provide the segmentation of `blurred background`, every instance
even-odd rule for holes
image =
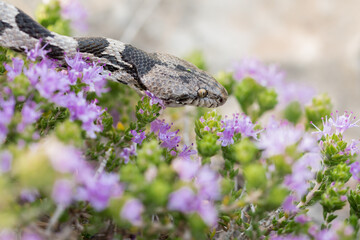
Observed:
[[[88,13],[88,31],[76,32],[76,36],[104,36],[130,43],[146,51],[154,51],[165,52],[182,57],[197,49],[203,51],[209,68],[209,72],[214,74],[220,70],[226,70],[231,68],[235,60],[239,60],[245,57],[254,57],[267,63],[276,63],[286,72],[288,81],[299,82],[313,86],[318,93],[326,92],[332,97],[335,110],[342,111],[346,110],[353,111],[358,115],[360,111],[359,99],[360,79],[360,17],[358,13],[360,6],[360,1],[352,0],[344,1],[334,0],[299,0],[295,1],[281,0],[183,0],[179,1],[165,0],[83,0],[82,2]],[[40,0],[6,0],[33,16]],[[231,108],[233,104],[230,100],[224,107]]]

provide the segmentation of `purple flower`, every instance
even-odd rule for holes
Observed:
[[[184,145],[181,153],[179,153],[178,157],[184,159],[191,159],[191,156],[197,154],[197,151],[191,148],[192,146],[194,144],[191,144],[191,146],[188,146]]]
[[[12,96],[10,96],[8,100],[3,99],[1,95],[0,96],[0,140],[0,144],[4,142],[7,134],[8,133],[8,129],[7,127],[11,120],[14,114],[15,106],[15,98]]]
[[[22,189],[20,195],[20,199],[25,202],[34,202],[40,195],[37,189]]]
[[[81,73],[88,65],[88,63],[87,63],[83,60],[82,55],[80,52],[78,52],[72,57],[65,56],[65,60],[67,65],[68,65],[70,70],[76,73],[77,77],[81,77]],[[75,81],[78,79],[74,79]]]
[[[15,232],[9,229],[3,229],[1,230],[0,231],[0,240],[17,240],[17,237]]]
[[[120,215],[121,217],[122,218],[128,221],[133,225],[136,226],[140,226],[142,223],[142,219],[141,215],[144,211],[144,207],[142,203],[137,199],[129,199],[131,200],[126,201],[122,208]]]
[[[224,147],[230,145],[234,143],[234,138],[233,140],[234,133],[234,129],[230,127],[226,127],[223,132],[219,132],[218,135],[221,137],[217,140],[221,141],[221,145]]]
[[[22,132],[26,127],[26,126],[35,122],[39,119],[42,114],[42,112],[38,110],[39,105],[32,101],[27,101],[24,105],[21,112],[22,114],[22,120],[17,127],[18,132]]]
[[[56,203],[65,207],[71,204],[71,202],[73,198],[73,192],[74,184],[73,182],[66,179],[59,179],[61,180],[56,180],[53,187],[52,196],[53,199]]]
[[[353,178],[358,181],[360,181],[360,163],[357,161],[353,163],[350,166],[350,173],[351,173]]]
[[[360,142],[359,140],[352,139],[350,145],[349,143],[345,150],[346,153],[351,155],[358,154],[360,151],[359,147],[358,146],[358,145]]]
[[[285,176],[284,184],[291,190],[295,193],[295,197],[296,195],[298,201],[307,191],[310,185],[309,181],[313,179],[316,171],[320,170],[321,164],[321,155],[318,153],[307,153],[296,161],[292,168],[292,174]]]
[[[285,76],[284,72],[279,70],[279,68],[275,65],[271,65],[267,66],[255,59],[248,58],[243,60],[239,63],[235,64],[234,71],[234,78],[240,81],[247,77],[251,77],[263,86],[276,86],[282,84]]]
[[[282,206],[283,206],[284,211],[291,213],[295,213],[299,210],[298,209],[294,202],[296,200],[295,196],[291,196],[291,195],[286,198],[285,199]]]
[[[25,51],[27,55],[27,58],[32,61],[36,61],[38,57],[43,58],[41,59],[45,59],[47,58],[46,56],[49,51],[47,50],[45,50],[45,48],[47,45],[46,43],[43,47],[41,43],[43,41],[39,40],[35,45],[35,48],[34,48],[30,50],[26,49]]]
[[[83,70],[83,75],[82,82],[86,83],[89,87],[89,91],[94,92],[99,96],[103,93],[108,91],[105,87],[106,83],[106,79],[103,74],[102,76],[101,74],[103,71],[103,67],[101,66],[97,66],[94,62],[93,65],[88,67]]]
[[[286,106],[290,102],[297,101],[304,104],[311,100],[314,94],[314,90],[306,86],[295,83],[285,83],[285,73],[279,69],[277,65],[271,65],[267,66],[259,61],[251,58],[247,58],[235,64],[234,69],[234,78],[239,81],[243,80],[244,78],[249,77],[253,79],[261,85],[267,87],[274,87],[279,96],[279,100],[280,104]]]
[[[54,143],[50,142],[52,143],[47,144],[46,152],[49,157],[51,163],[53,168],[58,172],[63,173],[74,173],[81,170],[82,171],[89,168],[88,164],[82,155],[81,151],[72,146],[66,146],[58,143]]]
[[[133,136],[132,140],[134,143],[141,144],[142,142],[146,137],[145,131],[141,131],[138,133],[137,134],[136,130],[132,130],[130,131]]]
[[[324,122],[324,118],[322,117],[323,130],[321,130],[315,125],[311,122],[310,123],[319,131],[315,132],[313,132],[314,134],[318,134],[321,136],[319,137],[320,139],[322,135],[323,136],[327,137],[325,136],[333,134],[332,133],[332,125],[330,121],[328,121],[327,115]]]
[[[187,158],[180,158],[180,157],[173,160],[172,164],[172,168],[177,172],[181,180],[188,181],[189,181],[193,178],[194,178],[201,164],[199,161],[195,161],[191,159]]]
[[[218,213],[213,203],[212,203],[208,201],[202,201],[200,205],[199,206],[198,213],[202,219],[205,223],[206,224],[211,227],[216,227],[218,219]]]
[[[83,123],[82,127],[87,133],[90,138],[96,138],[96,132],[100,132],[102,129],[100,118],[104,111],[101,107],[96,105],[97,101],[96,99],[90,103],[87,102],[82,91],[77,94],[73,93],[75,92],[71,92],[67,95],[57,95],[56,98],[53,98],[56,103],[61,106],[69,108],[70,114],[70,120],[79,120]]]
[[[274,235],[270,237],[270,240],[310,240],[310,238],[308,236],[304,235],[300,235],[298,236],[290,234],[286,234],[288,235],[284,235],[278,236],[279,235]]]
[[[315,235],[315,240],[339,240],[339,238],[336,232],[331,229],[324,229],[322,230]]]
[[[42,240],[43,238],[39,235],[36,233],[29,230],[25,230],[23,234],[22,235],[21,240]]]
[[[198,172],[196,176],[195,186],[197,187],[200,199],[205,200],[218,200],[220,197],[220,188],[219,177],[217,173],[208,166],[206,165],[202,167],[201,167]]]
[[[284,154],[287,147],[296,144],[300,140],[303,135],[303,129],[291,125],[287,122],[283,122],[279,123],[272,119],[269,123],[265,131],[260,135],[260,139],[257,145],[260,149],[263,149],[263,157],[269,157],[277,155]]]
[[[239,113],[235,114],[233,114],[233,118],[229,119],[226,115],[225,118],[222,122],[222,126],[224,129],[224,131],[217,134],[221,137],[218,140],[222,142],[222,146],[227,146],[233,144],[234,142],[233,138],[234,134],[242,133],[242,136],[249,137],[251,137],[258,140],[257,135],[263,130],[254,130],[255,125],[254,125],[249,117],[244,114],[241,115],[241,118]]]
[[[102,210],[106,208],[109,202],[110,198],[116,197],[120,197],[123,192],[123,188],[120,184],[118,175],[110,173],[103,173],[96,179],[93,174],[86,174],[81,177],[81,183],[84,185],[78,189],[77,199],[82,200],[89,201],[94,208],[98,211]]]
[[[160,107],[164,109],[165,107],[163,100],[162,100],[154,95],[154,94],[147,90],[146,89],[145,93],[150,99],[150,106],[151,106],[155,104],[159,104]]]
[[[176,191],[171,193],[169,197],[168,205],[167,206],[169,210],[179,211],[184,213],[188,213],[193,211],[196,209],[197,201],[195,193],[188,187],[182,187]]]
[[[24,61],[22,59],[18,58],[12,58],[13,67],[9,66],[11,65],[4,64],[5,68],[7,71],[7,76],[9,81],[13,81],[14,80],[16,76],[20,75],[22,72],[23,67],[24,65]]]
[[[165,121],[163,121],[157,119],[151,123],[151,132],[157,133],[158,131],[158,139],[162,141],[161,146],[170,150],[172,149],[176,149],[176,148],[181,140],[181,137],[177,135],[179,131],[173,132],[169,131],[171,127],[169,124],[165,123]]]
[[[132,145],[128,148],[124,148],[122,152],[120,153],[119,157],[124,159],[124,163],[127,164],[129,162],[130,158],[130,156],[132,156],[136,155],[136,150],[134,145]]]
[[[81,31],[86,31],[88,27],[86,23],[87,15],[87,13],[84,8],[82,4],[77,0],[62,0],[60,1],[61,7],[61,14],[64,19],[66,19],[70,20],[70,21],[72,28],[77,29]]]
[[[333,113],[331,113],[331,117],[329,120],[330,123],[335,127],[337,135],[338,133],[342,134],[349,128],[354,127],[358,127],[360,126],[356,123],[360,121],[360,119],[356,121],[355,120],[356,116],[352,118],[352,111],[349,115],[346,111],[343,115],[339,116],[338,111],[336,111],[336,113],[335,117]]]
[[[0,173],[5,173],[10,171],[11,169],[11,168],[13,157],[10,151],[5,150],[5,151],[0,152]]]
[[[304,214],[303,214],[296,216],[294,219],[294,221],[299,223],[304,224],[310,221],[311,219],[310,217]]]

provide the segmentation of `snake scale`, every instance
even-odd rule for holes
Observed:
[[[171,55],[162,53],[149,53],[132,46],[113,39],[102,37],[72,37],[60,35],[48,30],[35,21],[25,13],[19,9],[7,3],[0,1],[0,46],[6,47],[19,52],[23,52],[27,49],[32,49],[40,41],[42,45],[45,49],[50,50],[48,57],[64,63],[64,54],[71,57],[79,52],[87,59],[91,61],[98,62],[104,66],[103,74],[106,74],[108,79],[122,83],[131,87],[141,94],[148,90],[164,101],[165,105],[171,107],[190,105],[201,107],[218,107],[226,102],[228,95],[224,87],[220,84],[209,74],[190,63]]]

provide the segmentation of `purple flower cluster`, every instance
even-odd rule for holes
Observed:
[[[16,77],[22,73],[22,70],[24,65],[24,61],[22,59],[18,58],[12,58],[13,66],[12,68],[10,65],[5,64],[5,68],[7,72],[7,77],[9,81],[13,81],[15,78]]]
[[[26,127],[27,126],[34,123],[39,119],[42,114],[42,112],[38,110],[39,106],[39,105],[34,102],[30,100],[28,100],[24,105],[21,112],[22,116],[22,120],[17,127],[17,131],[22,132]]]
[[[5,140],[8,132],[8,128],[7,127],[11,121],[12,118],[14,114],[15,108],[15,98],[12,96],[11,95],[11,90],[9,96],[10,94],[10,97],[6,100],[0,95],[0,140],[0,144],[2,144]]]
[[[358,181],[360,181],[360,162],[357,161],[353,163],[350,166],[350,173],[351,173],[353,178]]]
[[[169,150],[176,149],[176,148],[181,140],[181,137],[177,135],[179,131],[180,130],[174,131],[176,132],[168,131],[171,129],[171,125],[165,123],[165,120],[159,120],[157,119],[151,123],[151,132],[155,133],[156,134],[157,133],[159,140],[162,141],[161,146],[162,147],[166,148]]]
[[[71,146],[65,146],[58,143],[53,143],[47,146],[46,150],[53,167],[57,172],[72,176],[71,178],[58,179],[54,184],[52,196],[55,202],[66,207],[74,201],[88,201],[97,211],[102,210],[107,207],[110,198],[122,197],[123,188],[119,181],[119,178],[117,174],[109,173],[103,173],[95,178],[95,171],[87,162],[83,157],[80,151]],[[60,152],[63,154],[58,154]]]
[[[135,226],[139,226],[142,224],[142,220],[141,215],[144,211],[145,210],[143,204],[137,199],[129,199],[131,200],[127,200],[123,206],[120,214],[121,218],[122,218],[128,221],[133,225]]]
[[[150,99],[150,106],[154,105],[155,104],[159,104],[159,107],[160,105],[162,109],[165,109],[165,106],[163,100],[162,100],[154,95],[154,94],[147,90],[146,89],[145,93]]]
[[[136,130],[132,130],[130,131],[133,136],[132,140],[134,143],[141,144],[142,142],[146,137],[145,131],[139,131],[139,134]]]
[[[11,169],[13,157],[11,153],[7,150],[0,152],[0,174],[3,173],[9,172]]]
[[[352,117],[353,112],[349,113],[345,111],[343,115],[339,115],[338,111],[337,110],[335,114],[331,113],[331,117],[328,119],[326,115],[325,119],[323,118],[322,117],[323,128],[321,131],[317,126],[312,123],[311,123],[318,131],[314,132],[315,134],[319,134],[320,138],[322,136],[329,136],[333,134],[342,134],[348,129],[354,127],[359,127],[359,125],[357,124],[360,120],[355,121],[356,117]]]
[[[300,200],[302,196],[306,195],[307,189],[311,186],[309,181],[314,179],[316,171],[320,170],[321,162],[322,159],[320,153],[307,153],[304,155],[293,164],[292,169],[292,174],[286,176],[284,182],[285,185],[293,192],[293,196],[295,196],[295,200]]]
[[[126,148],[125,147],[121,153],[120,153],[119,157],[124,159],[124,163],[127,164],[129,162],[130,158],[130,156],[135,156],[136,154],[136,152],[135,145],[131,145],[130,147]]]
[[[284,154],[287,147],[298,143],[302,137],[304,133],[303,128],[295,127],[287,122],[286,121],[278,122],[273,118],[271,118],[264,132],[260,136],[259,142],[257,142],[257,146],[261,149],[263,149],[263,157],[269,157],[277,155]]]
[[[279,96],[279,104],[285,105],[292,101],[297,101],[305,105],[314,95],[314,90],[307,86],[301,85],[297,83],[287,83],[284,81],[285,77],[285,73],[279,69],[277,65],[270,65],[268,66],[255,59],[248,58],[234,64],[234,78],[239,81],[240,81],[247,77],[251,77],[261,85],[267,87],[271,87],[275,88]]]
[[[87,16],[87,12],[85,10],[83,5],[77,0],[60,0],[61,12],[62,18],[70,20],[71,24],[72,27],[81,31],[85,31],[89,28],[88,27],[86,23]]]
[[[219,181],[220,179],[217,173],[208,166],[201,166],[201,162],[190,159],[192,155],[196,154],[196,151],[184,146],[183,150],[173,162],[172,165],[173,169],[177,172],[181,180],[185,181],[189,181],[193,180],[196,191],[196,194],[190,187],[183,187],[170,194],[168,205],[168,209],[185,213],[190,213],[194,212],[198,213],[206,224],[210,226],[215,226],[217,222],[217,211],[212,201],[220,199],[220,185]]]
[[[100,107],[96,105],[96,100],[90,103],[86,101],[86,92],[93,91],[98,95],[106,91],[105,86],[105,77],[101,75],[103,68],[94,64],[89,64],[84,61],[80,53],[78,53],[72,58],[66,57],[66,61],[69,66],[67,71],[56,71],[57,64],[46,57],[47,51],[38,43],[34,49],[27,51],[28,60],[34,61],[40,57],[42,61],[38,63],[34,63],[30,64],[29,68],[23,67],[24,63],[21,59],[13,58],[13,67],[6,65],[5,66],[8,71],[8,77],[13,78],[23,72],[30,82],[33,87],[38,91],[41,96],[58,105],[69,109],[72,120],[81,120],[83,129],[87,132],[89,137],[94,138],[96,137],[95,133],[102,131],[101,116],[104,111]],[[34,122],[40,117],[41,113],[37,110],[38,106],[34,103],[30,101],[24,104],[23,113],[23,121],[18,127],[19,132],[25,128],[25,126]],[[80,80],[88,86],[76,94],[70,90],[70,86],[75,84]],[[14,101],[6,105],[6,102],[0,102],[2,108],[8,107],[13,105]],[[8,116],[12,116],[11,111],[8,109]],[[6,117],[4,121],[10,122]]]
[[[255,130],[255,124],[253,124],[250,118],[244,114],[241,114],[241,116],[238,112],[237,114],[233,114],[233,118],[228,118],[228,116],[225,116],[225,118],[222,122],[222,127],[224,130],[223,132],[219,132],[217,136],[220,136],[219,141],[221,141],[221,146],[226,146],[230,145],[234,143],[234,139],[233,138],[235,134],[241,133],[243,137],[244,136],[247,137],[251,137],[255,139],[258,139],[257,135],[263,130]]]

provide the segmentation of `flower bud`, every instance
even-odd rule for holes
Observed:
[[[289,103],[285,109],[284,112],[284,117],[289,121],[295,124],[299,121],[302,115],[302,110],[301,105],[298,101],[294,101],[290,103]]]
[[[265,168],[262,165],[258,164],[253,164],[246,166],[243,171],[244,171],[244,177],[246,181],[246,186],[249,191],[257,189],[263,189],[265,188],[267,183],[266,172]]]
[[[314,125],[318,126],[322,125],[322,117],[329,116],[332,110],[332,105],[330,97],[326,94],[322,94],[318,96],[313,98],[312,101],[311,105],[307,106],[306,105],[305,112],[308,122],[312,122]]]

